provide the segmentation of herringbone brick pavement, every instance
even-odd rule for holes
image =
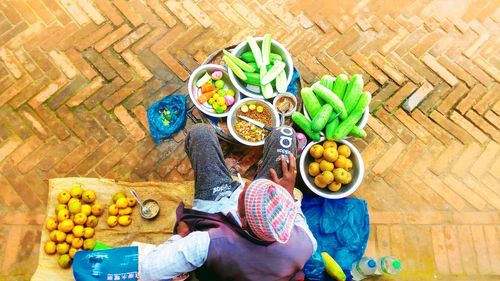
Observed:
[[[498,280],[500,276],[500,104],[499,39],[500,5],[498,1],[442,1],[436,0],[342,1],[190,0],[184,1],[138,0],[1,0],[0,8],[0,279],[27,280],[35,269],[47,195],[47,178],[73,176],[106,177],[132,181],[192,179],[193,173],[181,145],[191,123],[171,141],[156,146],[148,135],[145,109],[156,100],[175,92],[186,93],[186,81],[190,73],[212,52],[240,41],[248,35],[270,33],[290,50],[306,83],[312,83],[325,73],[362,73],[373,98],[367,139],[355,141],[366,163],[366,177],[356,196],[368,200],[372,226],[367,255],[376,256],[394,254],[402,259],[405,269],[395,280]],[[239,160],[243,167],[254,160],[248,154]]]

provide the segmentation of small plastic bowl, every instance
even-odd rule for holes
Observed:
[[[143,201],[143,204],[145,207],[149,207],[151,212],[149,215],[147,215],[142,212],[142,207],[140,210],[141,216],[145,219],[152,219],[156,217],[159,214],[160,210],[160,206],[158,202],[156,200],[152,199],[147,199]]]
[[[276,96],[273,101],[273,105],[276,110],[276,111],[280,112],[277,106],[277,103],[281,98],[286,97],[287,97],[293,100],[294,105],[293,108],[285,113],[281,113],[285,116],[291,116],[293,112],[295,112],[297,109],[297,99],[293,94],[289,93],[284,93]]]

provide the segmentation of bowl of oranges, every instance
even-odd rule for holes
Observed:
[[[311,191],[320,196],[331,199],[338,199],[346,197],[350,195],[357,190],[361,183],[364,175],[364,164],[360,153],[351,143],[345,140],[333,141],[329,141],[324,138],[317,142],[312,142],[307,145],[301,155],[299,164],[301,176],[305,183]]]

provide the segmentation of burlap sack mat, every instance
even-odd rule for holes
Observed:
[[[175,222],[175,210],[179,203],[183,202],[188,207],[192,207],[194,194],[194,181],[169,183],[165,182],[141,182],[137,183],[119,182],[107,179],[83,178],[57,178],[49,180],[48,206],[46,212],[47,216],[55,216],[55,207],[57,203],[57,195],[64,190],[70,190],[74,184],[81,184],[84,189],[92,189],[97,193],[96,202],[102,203],[106,208],[104,214],[100,217],[95,236],[96,240],[105,244],[116,247],[129,245],[133,241],[155,244],[159,244],[170,238]],[[126,227],[117,226],[111,229],[106,223],[107,208],[112,202],[112,195],[122,190],[128,197],[131,187],[136,191],[142,200],[150,198],[157,200],[160,204],[160,214],[152,221],[142,219],[139,212],[139,204],[134,208],[132,216],[132,224]],[[42,231],[39,255],[38,267],[32,279],[41,281],[54,280],[74,280],[71,269],[61,269],[57,263],[57,255],[46,255],[43,249],[45,242],[49,240],[49,233],[44,227]]]

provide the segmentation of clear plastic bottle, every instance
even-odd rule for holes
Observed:
[[[366,278],[367,276],[376,274],[375,273],[377,268],[377,264],[376,260],[370,257],[364,257],[357,263],[353,263],[351,271],[351,275],[353,276],[353,280],[362,280]]]
[[[398,274],[402,269],[402,264],[400,260],[393,256],[385,256],[381,258],[380,263],[380,271],[383,273],[393,275]]]

